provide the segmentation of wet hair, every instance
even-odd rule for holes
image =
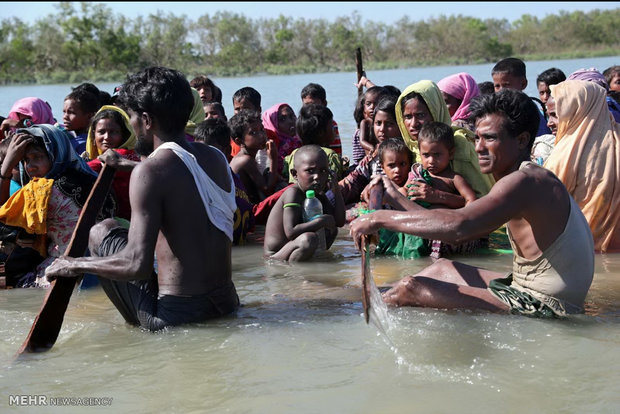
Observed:
[[[297,171],[299,163],[304,159],[309,156],[316,156],[320,158],[325,158],[326,164],[328,159],[326,154],[320,146],[312,144],[308,145],[304,145],[296,150],[295,156],[293,162],[293,166]]]
[[[501,60],[494,66],[491,73],[493,74],[500,73],[506,73],[513,76],[522,78],[526,78],[526,68],[525,64],[522,60],[513,57],[509,57]]]
[[[251,87],[244,87],[237,90],[233,95],[232,99],[233,103],[236,101],[238,102],[246,98],[256,109],[261,108],[261,96],[259,92],[255,89]]]
[[[222,101],[222,96],[221,89],[216,86],[213,81],[204,75],[201,75],[194,78],[190,81],[190,86],[195,89],[206,87],[211,90],[211,98],[213,101],[221,103]]]
[[[414,156],[407,146],[402,138],[388,138],[381,143],[378,148],[378,155],[381,165],[384,161],[384,154],[389,151],[392,151],[396,153],[406,153],[408,157],[410,164],[412,164]]]
[[[611,85],[612,80],[615,75],[620,75],[620,65],[615,65],[608,68],[603,71],[603,75],[605,78],[608,85]]]
[[[302,145],[321,145],[326,131],[332,127],[333,119],[333,114],[331,110],[325,106],[311,103],[303,105],[299,112],[296,122],[296,130],[298,135],[302,141]]]
[[[536,137],[540,119],[539,110],[530,97],[520,91],[509,89],[503,89],[493,94],[479,96],[473,99],[470,104],[470,116],[469,121],[474,121],[487,115],[494,114],[501,115],[504,119],[504,127],[512,137],[516,137],[523,132],[529,133],[529,144],[527,150],[528,155],[531,151],[531,148]]]
[[[433,122],[429,122],[424,124],[421,129],[418,136],[418,147],[421,142],[440,143],[444,145],[448,150],[452,150],[455,146],[454,136],[454,132],[451,126],[441,122]]]
[[[544,83],[548,86],[551,85],[555,85],[566,80],[566,76],[563,71],[557,68],[551,68],[546,70],[539,74],[536,80],[537,84],[540,83]]]
[[[119,125],[121,130],[121,134],[123,138],[123,144],[131,135],[131,131],[127,127],[124,120],[122,115],[118,111],[107,109],[97,113],[92,119],[91,122],[90,127],[93,132],[95,131],[98,122],[103,119],[111,119]]]
[[[360,95],[357,100],[353,115],[355,120],[358,127],[364,118],[364,106],[366,98],[369,94],[374,94],[377,96],[377,100],[380,100],[382,95],[386,93],[386,89],[380,86],[373,86],[368,88],[364,94]]]
[[[196,127],[194,137],[196,141],[203,142],[208,145],[212,145],[221,148],[227,148],[230,144],[231,130],[227,122],[221,118],[210,118],[199,123]]]
[[[241,110],[236,114],[228,121],[228,125],[230,129],[230,137],[243,141],[243,137],[250,124],[257,122],[262,122],[260,114],[258,111],[250,110]]]
[[[225,109],[221,103],[222,102],[213,101],[215,102],[209,102],[203,105],[205,106],[209,105],[214,107],[214,109],[220,113],[223,118],[227,119],[225,112]]]
[[[310,83],[304,87],[301,92],[301,96],[302,100],[309,96],[314,99],[319,99],[326,102],[326,92],[324,88],[319,84],[314,83]]]
[[[478,83],[479,90],[481,95],[490,94],[494,93],[495,91],[493,82],[489,81],[483,81],[485,82]]]
[[[99,97],[99,93],[92,93],[89,88],[77,87],[70,93],[65,97],[64,101],[70,100],[74,102],[83,112],[88,113],[96,113],[101,106]]]
[[[149,67],[139,72],[129,76],[119,92],[118,100],[121,106],[137,113],[147,113],[156,120],[160,129],[165,133],[174,134],[183,131],[186,125],[194,106],[194,98],[189,83],[184,75],[179,71],[162,67]]]

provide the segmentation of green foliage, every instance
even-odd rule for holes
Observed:
[[[224,12],[203,15],[194,20],[160,12],[132,19],[116,15],[103,3],[81,2],[59,2],[57,6],[58,12],[38,20],[30,26],[18,19],[1,19],[0,24],[0,83],[76,83],[84,81],[122,81],[127,74],[150,65],[161,65],[175,68],[193,75],[235,76],[261,73],[278,74],[354,70],[355,49],[361,47],[364,52],[364,64],[369,69],[386,69],[435,64],[460,64],[493,62],[512,55],[533,59],[616,55],[620,47],[620,8],[605,11],[595,10],[588,13],[561,11],[543,18],[527,14],[510,24],[506,19],[482,19],[465,16],[446,16],[415,22],[405,16],[393,24],[362,20],[358,12],[330,21],[323,19],[295,19],[281,15],[271,19],[254,19],[239,14]]]

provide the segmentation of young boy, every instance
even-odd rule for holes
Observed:
[[[498,92],[503,89],[514,89],[520,91],[524,91],[528,84],[526,73],[526,67],[524,62],[519,59],[510,57],[500,61],[492,68],[492,76],[495,92]],[[540,112],[539,128],[538,129],[537,136],[551,133],[546,124],[546,120],[542,112]]]
[[[421,164],[414,164],[409,175],[407,195],[413,201],[423,201],[433,206],[453,209],[462,207],[476,200],[476,194],[467,181],[460,175],[455,173],[450,166],[450,162],[453,158],[454,152],[454,135],[452,127],[440,122],[432,122],[424,124],[418,136],[418,143],[421,159]]]
[[[321,147],[317,145],[305,145],[298,149],[294,161],[294,167],[291,171],[297,184],[289,187],[278,200],[270,213],[265,230],[264,252],[267,258],[292,262],[309,260],[313,255],[318,245],[318,238],[316,232],[321,229],[325,229],[326,247],[330,248],[337,235],[337,229],[345,224],[344,202],[334,179],[330,179],[327,156]],[[308,222],[303,222],[303,205],[307,190],[314,190],[322,204],[324,214],[315,219]],[[324,194],[330,186],[335,196],[335,205],[330,204]]]
[[[543,110],[546,117],[547,115],[547,111],[546,106],[549,99],[551,95],[550,89],[550,85],[555,85],[566,80],[566,75],[559,69],[555,68],[551,68],[546,70],[539,74],[536,80],[540,99],[543,104]]]
[[[244,186],[238,174],[233,172],[233,178],[235,185],[235,199],[237,206],[233,221],[233,245],[241,245],[245,244],[247,234],[253,230],[255,223],[252,204],[250,201]],[[225,119],[219,118],[209,118],[197,125],[195,132],[195,141],[210,145],[222,151],[225,155],[230,153],[230,139],[231,131]]]
[[[96,114],[100,107],[99,97],[85,88],[76,88],[64,99],[63,112],[63,122],[66,130],[73,132],[71,135],[71,144],[79,156],[86,151],[86,142],[88,135],[88,129],[90,125],[92,117]]]
[[[327,107],[326,92],[324,88],[319,84],[314,83],[310,83],[304,87],[301,92],[301,99],[303,105],[311,103]],[[337,153],[342,158],[342,146],[339,134],[338,125],[335,120],[332,120],[334,135],[333,141],[328,147]]]
[[[279,175],[275,169],[277,165],[277,150],[272,140],[268,140],[259,113],[255,111],[245,110],[240,110],[230,119],[229,124],[232,140],[240,147],[240,151],[234,156],[230,163],[233,172],[239,175],[252,204],[258,203],[273,193],[278,182]],[[267,183],[259,170],[255,158],[258,150],[266,148],[271,162],[269,172],[269,180]]]
[[[258,112],[260,116],[262,112],[261,103],[261,95],[257,90],[251,87],[242,87],[233,94],[232,99],[234,114],[236,114],[242,110],[250,110]],[[235,156],[240,150],[240,148],[235,141],[231,139],[231,156]],[[273,139],[272,135],[267,138]]]

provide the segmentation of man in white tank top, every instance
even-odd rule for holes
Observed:
[[[549,171],[528,161],[538,125],[538,110],[528,97],[521,92],[506,89],[494,94],[481,96],[471,103],[472,117],[476,119],[476,148],[481,172],[493,174],[497,182],[488,194],[460,209],[425,209],[401,195],[389,180],[377,178],[370,185],[384,185],[384,201],[403,211],[383,210],[360,217],[351,224],[351,233],[358,245],[362,234],[372,234],[382,228],[457,244],[487,235],[506,223],[514,253],[513,272],[510,276],[447,260],[439,260],[416,275],[404,278],[383,295],[384,301],[394,306],[415,306],[441,308],[482,309],[493,311],[506,311],[537,316],[558,316],[581,311],[594,272],[594,250],[592,236],[584,217],[559,179]]]

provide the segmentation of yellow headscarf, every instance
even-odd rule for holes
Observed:
[[[617,248],[620,243],[620,124],[615,122],[606,102],[606,90],[593,82],[578,80],[567,80],[556,85],[550,85],[551,94],[555,101],[558,126],[556,137],[556,145],[544,165],[562,181],[579,206],[588,222],[592,232],[596,250],[607,251],[609,246]]]
[[[487,194],[495,182],[491,174],[482,174],[479,167],[478,158],[473,145],[474,133],[462,127],[452,126],[454,131],[455,151],[451,166],[455,173],[462,175],[471,186],[479,197]],[[419,94],[427,106],[434,121],[443,123],[451,126],[451,119],[441,91],[435,83],[429,80],[422,80],[407,87],[398,98],[396,105],[396,119],[403,138],[409,148],[419,161],[420,155],[417,141],[412,139],[404,122],[403,116],[402,103],[405,97],[413,92]]]
[[[129,117],[125,111],[120,108],[116,106],[109,105],[105,105],[100,108],[97,114],[105,110],[112,110],[118,112],[122,117],[124,121],[125,127],[130,131],[130,136],[117,148],[128,149],[134,149],[136,142],[136,137],[134,131],[129,122]],[[94,134],[95,132],[92,127],[89,128],[86,146],[87,151],[91,160],[97,158],[101,153],[98,148],[95,141]]]
[[[185,129],[185,132],[190,135],[194,136],[196,125],[205,120],[205,114],[203,104],[199,93],[196,89],[192,88],[191,89],[194,99],[194,106],[191,113]]]

